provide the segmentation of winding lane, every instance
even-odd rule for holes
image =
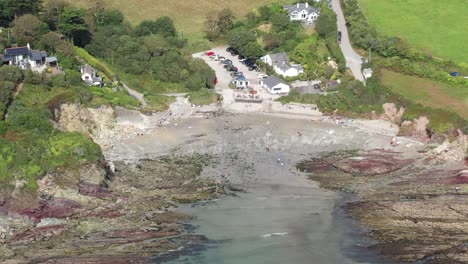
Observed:
[[[338,30],[342,32],[342,40],[340,46],[345,57],[346,61],[346,65],[351,71],[356,79],[362,82],[365,80],[362,73],[362,65],[363,59],[353,48],[350,41],[345,19],[341,5],[339,0],[332,0],[332,10],[336,13],[337,17],[337,22]]]

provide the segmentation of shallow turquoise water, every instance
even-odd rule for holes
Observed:
[[[346,220],[340,210],[335,210],[340,198],[336,194],[318,189],[303,187],[280,186],[272,185],[249,189],[249,193],[241,194],[237,197],[226,197],[214,202],[203,203],[181,210],[197,217],[193,223],[198,227],[194,233],[206,235],[210,240],[217,240],[222,242],[209,245],[207,249],[191,256],[184,256],[168,263],[172,264],[181,263],[193,264],[198,263],[213,264],[217,263],[234,264],[248,263],[252,264],[269,263],[282,263],[301,264],[305,263],[332,264],[347,264],[384,263],[365,248],[366,241],[350,220]]]

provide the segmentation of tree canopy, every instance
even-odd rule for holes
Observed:
[[[14,17],[20,16],[26,14],[38,14],[42,9],[43,0],[0,0],[0,26],[7,26],[16,18]]]
[[[30,14],[26,14],[17,18],[14,22],[14,25],[12,29],[14,35],[16,39],[17,44],[21,46],[25,45],[28,43],[32,43],[38,40],[41,29],[42,22],[35,16]]]
[[[62,13],[59,17],[58,23],[57,27],[59,31],[70,39],[76,44],[80,46],[84,46],[89,41],[89,37],[88,26],[86,22],[86,10],[82,9],[70,9],[72,10],[67,10]]]

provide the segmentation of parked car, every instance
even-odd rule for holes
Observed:
[[[239,53],[236,49],[232,49],[230,52],[232,56],[238,55]]]
[[[249,67],[253,65],[255,65],[255,61],[251,59],[249,59],[244,61],[243,60],[243,64],[244,64]]]
[[[227,64],[223,66],[223,68],[228,70],[232,67],[234,66],[231,64]]]
[[[257,70],[257,66],[255,65],[251,65],[253,66],[250,66],[248,70],[250,71]]]
[[[338,31],[338,38],[341,38],[342,36],[342,32],[340,31]]]
[[[242,61],[246,59],[246,57],[242,55],[239,55],[238,57],[239,61]]]
[[[209,51],[205,53],[207,54],[206,55],[210,57],[215,55],[215,52],[213,51]]]
[[[228,52],[230,52],[235,49],[233,47],[229,47],[225,50]]]
[[[228,65],[232,65],[232,61],[228,59],[224,59],[226,60],[221,61],[221,64]]]
[[[232,72],[231,75],[233,77],[244,77],[244,76],[243,72]]]
[[[229,70],[229,71],[234,72],[238,72],[238,68],[234,66],[232,66]]]
[[[267,78],[269,76],[267,74],[261,73],[259,75],[258,73],[258,78],[261,79]]]
[[[459,77],[460,75],[460,73],[458,72],[450,72],[450,75],[454,77]]]

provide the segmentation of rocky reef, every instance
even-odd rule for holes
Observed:
[[[39,180],[39,192],[37,196],[19,194],[12,196],[2,196],[0,207],[0,262],[11,263],[146,263],[159,256],[188,247],[193,243],[206,238],[185,234],[183,222],[191,217],[171,210],[181,203],[189,203],[213,198],[224,192],[224,187],[217,185],[214,181],[198,177],[203,167],[207,165],[210,157],[195,155],[188,157],[166,157],[156,160],[142,160],[131,163],[117,162],[111,166],[102,166],[98,164],[90,164],[78,170],[51,174]]]
[[[466,136],[460,136],[456,141],[442,145],[436,148],[429,148],[411,156],[401,152],[376,149],[371,151],[347,151],[326,153],[298,165],[298,169],[307,173],[311,179],[320,182],[321,186],[326,188],[355,194],[360,199],[347,203],[345,206],[348,211],[370,229],[370,236],[378,241],[372,248],[393,261],[421,261],[421,263],[468,263],[468,168],[463,156],[466,150]]]

